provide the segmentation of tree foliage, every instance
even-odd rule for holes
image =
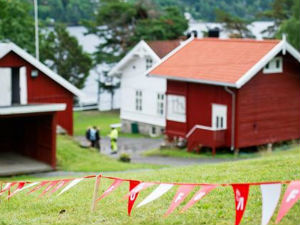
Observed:
[[[91,19],[93,14],[94,10],[98,4],[96,0],[38,0],[39,10],[39,18],[44,21],[49,20],[53,20],[57,22],[65,23],[69,25],[79,25],[82,19]],[[25,0],[32,6],[33,0]],[[33,8],[32,11],[33,14]]]
[[[163,11],[159,11],[155,10],[155,5],[152,5],[151,1],[143,0],[136,2],[128,2],[120,0],[102,0],[95,16],[95,20],[87,21],[84,23],[89,31],[89,33],[94,33],[104,40],[98,47],[96,54],[96,59],[98,63],[104,62],[108,63],[112,63],[117,61],[124,56],[129,49],[141,39],[148,40],[156,40],[175,39],[182,35],[187,28],[187,22],[183,16],[177,8],[167,8]]]
[[[249,38],[253,37],[253,35],[250,31],[247,26],[250,22],[238,17],[231,15],[230,14],[218,9],[216,11],[216,17],[218,22],[224,23],[224,27],[229,34],[230,37],[233,38]]]
[[[292,8],[293,12],[292,16],[289,18],[283,21],[278,32],[277,33],[277,37],[280,37],[283,33],[287,34],[287,38],[290,43],[299,50],[300,50],[300,4],[299,0],[294,0],[294,4]]]
[[[8,40],[6,41],[11,41],[22,47],[32,54],[34,53],[34,25],[34,21],[32,17],[28,13],[30,10],[30,5],[26,4],[20,0],[9,1],[5,0],[0,0],[0,40],[3,41]]]
[[[50,32],[47,32],[47,28],[40,23],[41,32],[39,33],[40,39],[40,60],[43,62],[76,86],[80,88],[82,87],[85,80],[91,67],[91,59],[82,49],[75,38],[70,36],[63,25],[56,25],[54,31]],[[29,5],[27,1],[19,0],[8,1],[6,0],[0,0],[0,41],[9,41],[13,42],[33,55],[35,51],[35,41],[34,18],[30,15],[31,5]]]
[[[71,36],[66,29],[65,25],[57,23],[54,27],[54,30],[47,33],[44,39],[41,43],[41,60],[46,62],[49,66],[52,69],[79,88],[82,88],[92,66],[92,62],[91,58],[88,54],[84,52],[82,48],[78,43],[77,39]]]

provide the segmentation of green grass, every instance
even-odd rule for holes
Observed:
[[[119,111],[100,112],[96,110],[94,111],[86,111],[74,112],[74,135],[79,135],[84,136],[86,131],[89,126],[98,126],[100,129],[101,135],[107,135],[110,131],[110,124],[119,123],[120,123]]]
[[[95,111],[82,111],[74,112],[74,135],[79,136],[84,136],[87,129],[89,127],[94,125],[99,127],[101,136],[107,136],[111,130],[110,125],[113,124],[117,123],[121,123],[119,111],[107,111],[101,112],[97,110],[93,110]],[[123,133],[118,134],[122,137],[138,138],[143,137],[150,137],[145,135],[139,134]]]
[[[31,224],[48,224],[59,225],[66,224],[70,225],[77,224],[146,224],[209,224],[228,225],[234,224],[235,213],[233,192],[231,187],[221,187],[213,191],[184,214],[178,214],[178,209],[167,218],[163,218],[163,215],[167,209],[175,193],[176,188],[174,188],[158,200],[140,208],[134,208],[131,217],[127,217],[127,203],[120,201],[128,190],[128,184],[124,183],[110,195],[99,202],[95,212],[90,212],[90,205],[92,197],[94,180],[90,179],[79,184],[70,191],[59,197],[53,196],[44,198],[37,200],[38,193],[29,196],[24,193],[20,193],[14,197],[9,202],[2,200],[0,206],[0,224],[18,224],[22,225]],[[174,168],[143,172],[114,173],[109,175],[125,178],[136,179],[150,181],[175,182],[198,182],[223,183],[289,180],[300,179],[300,148],[298,147],[291,150],[278,152],[260,158],[214,165],[193,166]],[[241,225],[245,224],[254,225],[261,223],[261,193],[258,186],[251,186],[247,206]],[[285,225],[292,225],[299,224],[300,216],[300,202],[298,202],[283,219],[280,224]],[[155,187],[152,187],[139,194],[136,204],[147,196]],[[103,179],[101,183],[101,193],[109,186],[111,181]],[[270,224],[274,225],[278,210],[278,206]],[[67,211],[63,214],[58,213],[63,209]],[[282,196],[286,188],[284,184],[282,191]],[[190,199],[188,198],[184,203]]]
[[[144,157],[145,156],[160,156],[167,157],[186,158],[212,158],[212,154],[211,151],[207,152],[195,153],[197,152],[189,152],[188,153],[186,149],[172,148],[169,148],[165,149],[154,149],[143,152]],[[217,158],[226,159],[232,159],[236,157],[233,153],[229,152],[217,152],[217,154],[213,157]],[[247,158],[251,158],[258,157],[262,154],[256,153],[239,153],[238,158],[246,159]]]
[[[57,153],[58,169],[66,171],[120,171],[133,169],[154,168],[158,168],[162,167],[158,165],[143,164],[123,163],[102,154],[100,154],[94,149],[88,149],[79,147],[77,143],[73,141],[71,137],[65,136],[57,136]]]

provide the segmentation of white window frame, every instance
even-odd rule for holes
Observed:
[[[215,130],[226,130],[227,128],[227,114],[228,110],[227,109],[227,105],[217,104],[212,104],[212,115],[211,113],[212,119],[212,128]]]
[[[142,105],[143,103],[143,94],[142,90],[136,90],[135,93],[135,110],[138,111],[142,111],[143,109]]]
[[[185,96],[181,95],[167,95],[167,120],[181,122],[186,122],[186,100]]]
[[[165,94],[161,93],[157,93],[157,114],[161,116],[163,116],[165,112]]]
[[[146,62],[146,70],[150,69],[153,65],[153,59],[150,57],[146,57],[145,64]]]
[[[283,71],[283,59],[280,55],[279,57],[276,57],[272,59],[272,60],[267,63],[263,70],[263,73],[267,74],[276,73],[282,73]],[[277,65],[279,62],[279,68]]]

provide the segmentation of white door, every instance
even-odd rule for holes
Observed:
[[[9,68],[0,68],[0,106],[7,106],[11,105],[11,100],[12,102],[11,96],[12,98],[11,89],[11,69]]]
[[[27,104],[27,81],[26,68],[25,66],[20,68],[20,103],[23,104]]]
[[[226,105],[214,104],[212,106],[212,128],[215,129],[227,129],[227,107]]]

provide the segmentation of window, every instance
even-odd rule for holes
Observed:
[[[135,107],[136,111],[142,111],[142,91],[140,90],[136,90],[136,98]]]
[[[219,129],[227,129],[227,107],[226,105],[214,104],[212,106],[212,126],[213,128],[218,130]]]
[[[153,62],[152,58],[147,57],[146,60],[146,70],[150,69],[152,67],[153,63]]]
[[[159,93],[157,95],[157,114],[160,115],[164,115],[164,96],[166,95]]]
[[[168,95],[167,102],[167,108],[168,106],[167,115],[167,119],[169,120],[181,122],[186,122],[186,109],[185,96],[175,95]]]
[[[273,59],[267,64],[266,65],[263,70],[263,73],[267,74],[274,73],[279,73],[283,72],[283,64],[282,66],[283,62],[282,57],[276,57]]]

